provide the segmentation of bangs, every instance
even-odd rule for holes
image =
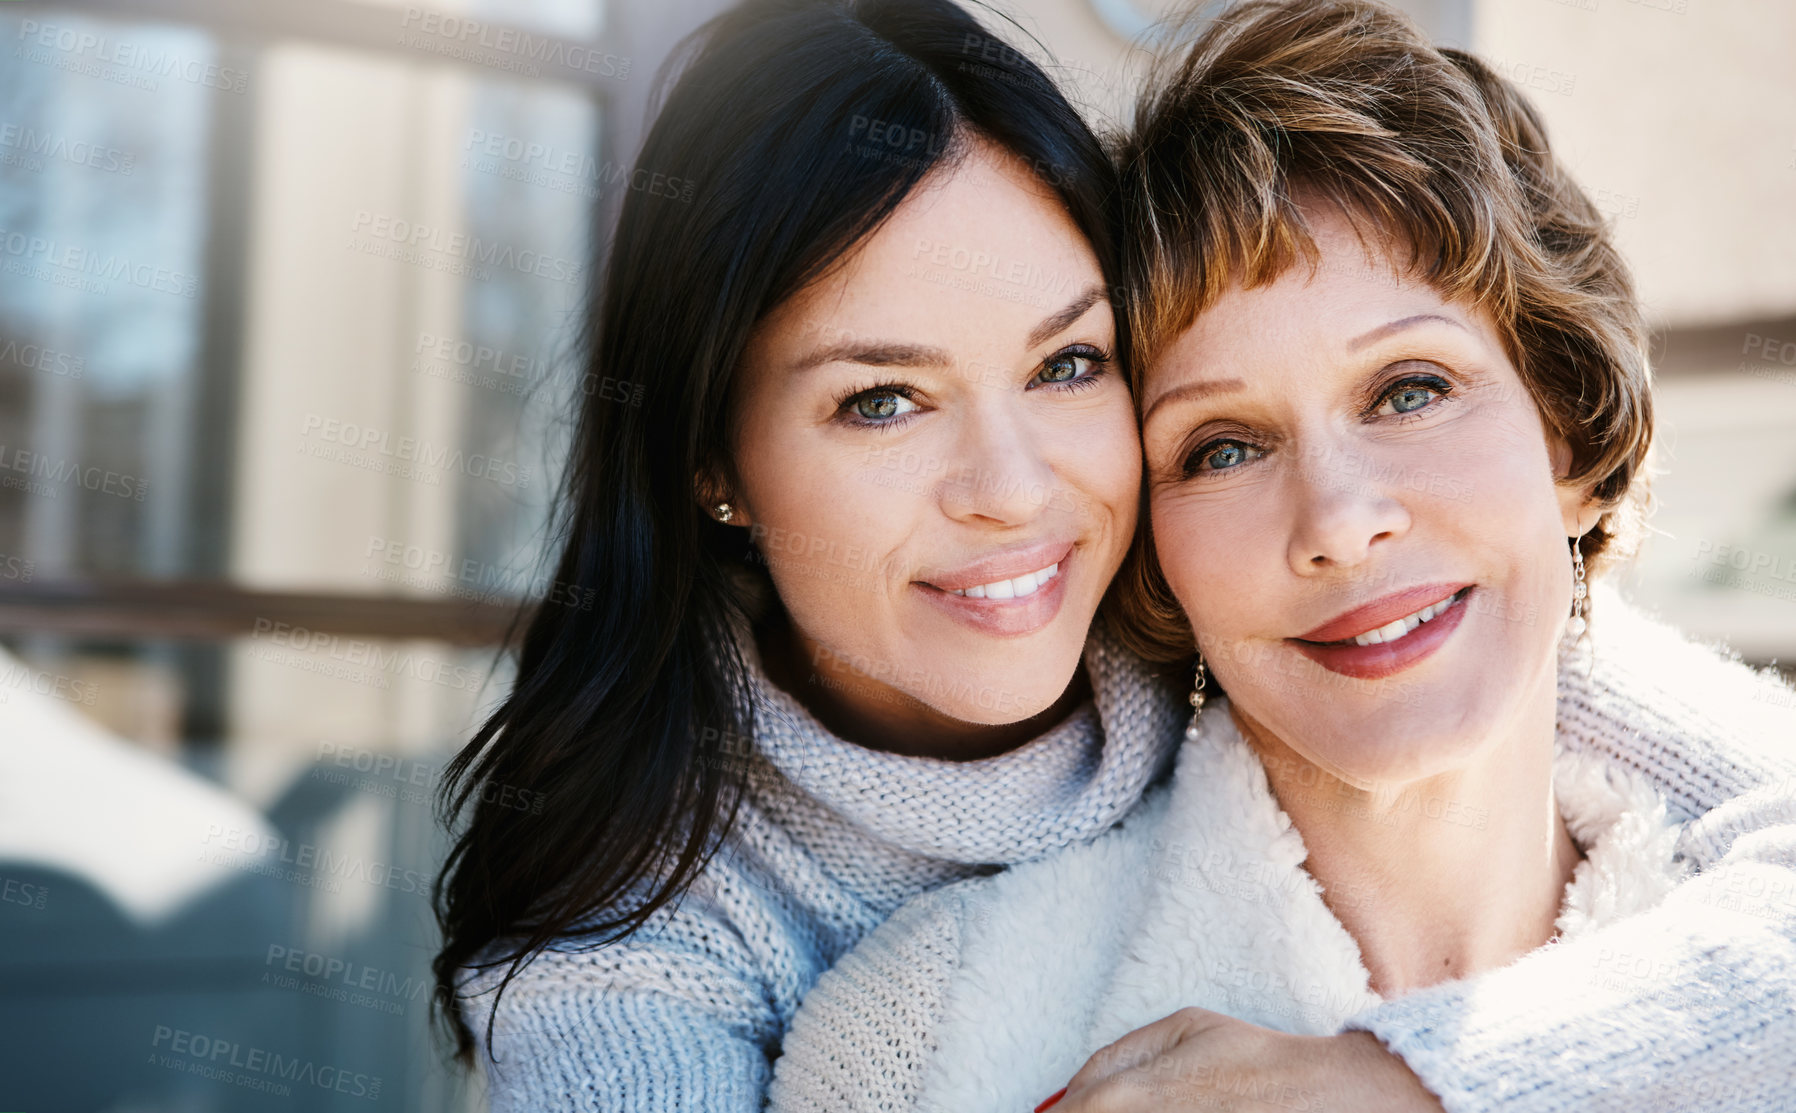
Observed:
[[[1475,84],[1447,58],[1431,50],[1419,55],[1413,38],[1367,34],[1369,16],[1387,24],[1403,17],[1358,6],[1257,11],[1267,5],[1251,5],[1221,17],[1172,72],[1151,77],[1126,156],[1123,207],[1136,240],[1130,268],[1130,321],[1139,357],[1149,360],[1231,287],[1255,288],[1270,283],[1301,262],[1313,266],[1318,255],[1302,209],[1322,202],[1343,211],[1369,245],[1399,249],[1394,262],[1450,299],[1486,307],[1499,322],[1514,316],[1515,290],[1505,252],[1498,249],[1505,229],[1525,226],[1522,203]]]

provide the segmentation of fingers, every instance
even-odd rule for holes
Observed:
[[[1182,1029],[1177,1020],[1179,1013],[1167,1017],[1129,1033],[1094,1053],[1068,1084],[1069,1093],[1085,1088],[1125,1070],[1133,1069],[1151,1062],[1180,1041]]]
[[[1069,1084],[1064,1097],[1052,1105],[1052,1113],[1175,1113],[1200,1110],[1204,1113],[1276,1113],[1294,1109],[1328,1109],[1333,1113],[1440,1113],[1442,1105],[1399,1060],[1367,1033],[1355,1032],[1326,1037],[1295,1036],[1192,1007],[1132,1032],[1093,1055]]]
[[[1140,1104],[1150,1096],[1138,1086],[1102,1085],[1125,1072],[1137,1072],[1148,1068],[1187,1042],[1201,1038],[1205,1033],[1239,1021],[1201,1008],[1189,1007],[1125,1035],[1094,1054],[1067,1085],[1064,1099],[1054,1106],[1055,1113],[1090,1113],[1148,1107]]]

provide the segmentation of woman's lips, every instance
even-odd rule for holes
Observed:
[[[1354,608],[1299,636],[1299,640],[1322,643],[1347,640],[1379,628],[1395,620],[1422,610],[1430,605],[1444,601],[1472,585],[1463,582],[1427,584],[1403,590]]]
[[[1063,605],[1074,544],[1062,542],[1031,546],[981,559],[933,582],[917,581],[913,583],[924,599],[956,621],[988,636],[1013,637],[1035,632],[1053,621]],[[990,590],[990,585],[1014,583],[1028,576],[1036,585],[1031,592],[1020,594],[1013,586],[1008,596]]]
[[[1468,601],[1475,589],[1464,585],[1443,595],[1437,588],[1411,589],[1344,615],[1301,638],[1286,639],[1296,650],[1334,673],[1361,679],[1380,679],[1408,669],[1429,656],[1445,643],[1466,615]],[[1447,604],[1432,617],[1393,639],[1365,646],[1351,640],[1443,602]],[[1327,641],[1314,637],[1318,633],[1335,635]]]
[[[1073,551],[1073,541],[1059,540],[1038,542],[997,551],[964,563],[953,569],[929,573],[915,581],[920,585],[948,592],[964,591],[976,587],[1010,580],[1047,569],[1061,562]]]

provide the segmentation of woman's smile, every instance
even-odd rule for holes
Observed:
[[[1068,541],[1048,541],[998,552],[914,582],[923,599],[956,621],[985,634],[1002,637],[1018,636],[1035,632],[1053,622],[1062,608],[1076,544]]]
[[[1331,671],[1359,679],[1382,679],[1412,667],[1429,657],[1450,639],[1468,613],[1467,601],[1476,589],[1471,585],[1436,585],[1405,590],[1356,608],[1300,636],[1286,639],[1301,653]],[[1416,607],[1418,600],[1431,600]]]

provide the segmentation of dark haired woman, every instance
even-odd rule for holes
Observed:
[[[1141,463],[1125,354],[1113,312],[1112,171],[1098,142],[1042,71],[947,0],[755,0],[714,21],[671,92],[638,158],[643,169],[700,183],[692,202],[632,192],[623,208],[588,338],[592,367],[647,383],[641,407],[588,398],[571,461],[558,580],[599,590],[594,611],[540,607],[524,638],[515,690],[457,760],[449,792],[467,819],[442,878],[438,993],[466,1063],[485,1047],[493,1109],[759,1109],[782,1033],[815,978],[910,896],[1098,836],[1128,812],[1167,764],[1184,719],[1183,678],[1157,678],[1092,621],[1135,532]],[[1677,737],[1679,758],[1723,768],[1715,796],[1732,796],[1774,775],[1745,756],[1719,760],[1702,737]],[[1404,1065],[1360,1032],[1369,1090],[1415,1084]],[[1580,703],[1571,680],[1565,714],[1669,722],[1646,708]],[[546,791],[552,804],[535,814],[491,804],[490,784]],[[1496,1038],[1552,1038],[1559,1027],[1609,1019],[1545,1014]],[[1606,719],[1646,767],[1665,768],[1665,739],[1625,732]],[[1410,1016],[1417,1034],[1440,1016]]]

